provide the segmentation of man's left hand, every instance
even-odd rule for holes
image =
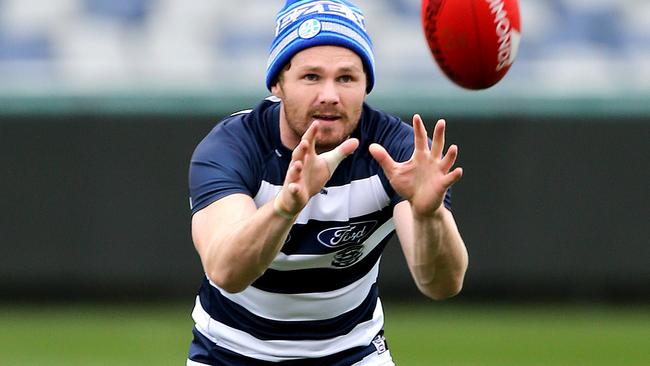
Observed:
[[[450,171],[456,160],[459,148],[455,145],[451,145],[445,155],[443,155],[445,140],[445,120],[438,120],[434,129],[431,149],[429,149],[426,129],[420,116],[416,113],[413,117],[414,139],[414,152],[409,160],[401,163],[395,162],[381,145],[374,143],[369,148],[370,152],[374,159],[379,163],[396,192],[410,202],[414,215],[421,216],[432,216],[442,204],[446,190],[459,180],[463,173],[462,168],[458,167]]]

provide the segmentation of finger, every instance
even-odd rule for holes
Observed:
[[[347,156],[351,154],[358,148],[359,144],[359,140],[356,138],[351,138],[346,140],[337,147],[343,155]]]
[[[431,152],[434,156],[438,157],[442,157],[445,141],[445,129],[446,123],[444,119],[439,119],[436,124],[434,128],[432,140],[432,147]]]
[[[318,155],[324,159],[328,167],[330,177],[331,177],[335,169],[346,156],[342,154],[338,148],[334,149]]]
[[[296,197],[300,190],[300,185],[297,183],[290,183],[287,187],[288,191],[292,197]]]
[[[354,138],[355,139],[348,139],[332,150],[318,155],[323,158],[327,164],[331,177],[334,172],[336,168],[340,163],[343,160],[350,154],[358,147],[359,143],[358,139]]]
[[[386,176],[390,178],[390,173],[393,167],[396,163],[390,156],[383,146],[378,144],[374,143],[369,146],[369,151],[374,159],[377,161],[380,166],[385,172]]]
[[[309,142],[304,139],[299,142],[299,143],[293,151],[292,154],[292,161],[302,161],[305,157],[306,154],[309,147]]]
[[[303,162],[304,166],[310,166],[312,159],[315,155],[315,150],[316,136],[318,132],[319,127],[319,123],[316,121],[314,121],[303,135],[300,143],[301,149],[301,159]]]
[[[296,182],[300,179],[300,175],[302,171],[303,166],[301,161],[296,161],[292,163],[291,164],[286,175],[286,181],[290,183]]]
[[[428,145],[427,134],[424,124],[419,114],[414,114],[412,122],[413,122],[414,136],[414,143],[416,151],[420,150],[424,150],[428,149]]]
[[[303,136],[302,139],[308,141],[310,149],[314,149],[315,151],[316,136],[318,132],[319,126],[319,125],[318,121],[313,121]]]
[[[300,190],[300,182],[301,174],[303,166],[301,161],[296,161],[291,163],[288,169],[285,179],[286,191],[289,196],[283,195],[285,198],[280,199],[286,204],[287,200],[294,201],[296,196]],[[285,189],[281,189],[279,194],[280,196]]]
[[[459,167],[458,167],[444,177],[443,185],[447,188],[447,189],[459,181],[462,177],[463,173],[463,169]]]
[[[448,150],[446,155],[443,158],[441,162],[441,169],[446,172],[448,172],[454,164],[456,162],[458,154],[458,147],[455,145],[451,145]]]

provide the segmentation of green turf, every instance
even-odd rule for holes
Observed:
[[[126,365],[184,365],[192,325],[189,316],[191,307],[157,305],[153,306],[121,306],[79,305],[69,306],[56,305],[39,308],[31,306],[0,308],[0,365],[13,366],[27,366],[46,365],[50,366],[95,365],[119,366]]]
[[[393,356],[398,366],[463,365],[492,366],[526,365],[595,366],[650,365],[650,310],[646,307],[627,308],[582,306],[479,306],[430,303],[425,306],[407,306],[388,303],[386,307],[386,333]],[[0,305],[0,366],[148,365],[183,365],[190,337],[191,321],[189,317],[191,305],[146,305],[132,306],[70,305],[32,306]]]
[[[650,365],[650,312],[648,308],[623,309],[612,307],[605,308],[578,306],[511,306],[487,307],[463,305],[455,307],[447,305],[441,307],[434,305],[427,308],[414,308],[407,311],[387,306],[386,330],[396,363],[401,366],[448,365],[460,366],[469,365],[494,366],[536,365],[597,366]]]

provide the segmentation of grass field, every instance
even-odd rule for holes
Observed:
[[[573,365],[597,366],[650,365],[650,307],[544,306],[441,304],[434,303],[412,306],[387,303],[386,307],[386,333],[391,351],[398,366],[452,365],[456,366]],[[119,305],[52,305],[39,307],[0,304],[0,366],[15,366],[184,365],[192,325],[189,316],[191,304]]]

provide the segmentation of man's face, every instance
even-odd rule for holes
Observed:
[[[272,88],[272,93],[281,99],[280,125],[282,142],[289,148],[294,148],[313,121],[319,121],[320,128],[316,138],[316,148],[318,152],[331,150],[350,136],[357,127],[366,95],[366,77],[360,57],[350,49],[334,46],[318,46],[303,50],[295,55],[290,62],[290,66],[282,71],[279,80]]]

